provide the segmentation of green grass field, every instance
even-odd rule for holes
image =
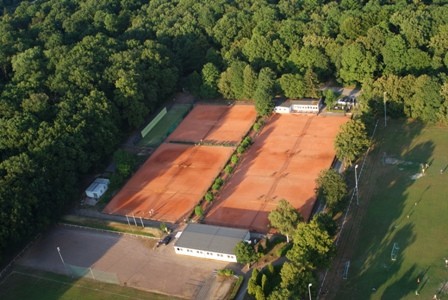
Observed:
[[[18,300],[16,299],[26,300],[30,299],[35,300],[73,299],[92,300],[106,300],[143,299],[166,300],[178,298],[136,290],[136,289],[103,283],[96,281],[84,279],[72,279],[62,275],[28,269],[18,269],[10,274],[4,281],[0,283],[0,299],[5,300]]]
[[[165,138],[174,130],[191,108],[191,104],[174,104],[167,112],[167,113],[157,124],[144,138],[139,141],[138,146],[157,146],[162,143]]]
[[[443,259],[448,257],[448,127],[428,126],[418,122],[390,121],[386,129],[379,123],[375,149],[371,152],[359,184],[361,205],[366,201],[366,211],[356,243],[347,279],[337,292],[336,299],[417,299],[432,299],[436,293],[439,299],[448,299],[448,270]],[[395,242],[399,245],[396,261],[391,261],[391,251]],[[429,167],[421,178],[415,179],[422,172],[420,163],[428,163]]]

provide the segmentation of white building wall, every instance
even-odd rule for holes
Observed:
[[[291,107],[280,106],[276,106],[274,109],[275,112],[278,113],[290,113],[291,111]]]
[[[175,252],[176,254],[187,255],[202,258],[212,259],[230,262],[237,262],[236,257],[236,256],[232,254],[228,254],[212,252],[208,251],[193,249],[186,248],[174,246]]]
[[[317,105],[297,105],[297,104],[292,106],[293,110],[301,112],[319,112],[319,106]]]

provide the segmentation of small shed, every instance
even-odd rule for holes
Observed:
[[[291,113],[291,105],[289,103],[285,102],[274,107],[274,112],[276,113],[287,114]]]
[[[107,191],[110,180],[108,179],[102,178],[98,178],[93,182],[91,183],[89,187],[85,190],[87,197],[95,199],[98,199]]]
[[[236,257],[234,253],[234,249],[237,243],[241,241],[250,239],[250,234],[248,230],[231,228],[204,224],[190,223],[182,232],[182,233],[174,245],[175,252],[178,254],[218,260],[232,262],[237,262]]]

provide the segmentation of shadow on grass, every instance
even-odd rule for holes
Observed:
[[[410,265],[408,260],[404,263],[406,249],[416,241],[416,232],[413,215],[420,202],[425,202],[425,196],[431,192],[431,185],[426,186],[412,204],[408,203],[410,198],[409,189],[417,180],[412,176],[421,171],[420,164],[429,163],[436,147],[432,141],[425,141],[415,145],[415,140],[423,131],[424,125],[418,122],[411,123],[401,120],[391,120],[386,129],[380,127],[375,140],[375,147],[369,155],[360,183],[360,207],[352,210],[354,222],[346,229],[345,240],[339,250],[343,261],[351,260],[348,281],[344,282],[334,298],[339,299],[401,299],[423,288],[426,283],[424,279],[424,271],[418,269],[415,264]],[[388,163],[384,160],[384,156],[398,158],[401,164]],[[396,253],[396,258],[391,256],[395,244],[399,248]],[[410,162],[407,166],[403,167],[403,162]],[[417,285],[417,277],[421,281]]]

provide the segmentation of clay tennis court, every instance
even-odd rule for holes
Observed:
[[[256,112],[253,105],[234,105],[230,106],[214,105],[197,105],[188,115],[172,134],[168,137],[167,141],[180,141],[197,142],[202,141],[239,143],[248,131],[256,119]]]
[[[174,223],[181,220],[187,216],[205,193],[234,151],[234,147],[227,147],[195,146],[171,143],[164,143],[156,150],[104,209],[104,213],[133,216]]]
[[[205,223],[227,226],[241,227],[262,232],[268,232],[268,221],[267,216],[271,210],[275,209],[279,200],[285,199],[298,209],[305,219],[309,219],[315,200],[315,181],[320,171],[330,167],[335,155],[333,143],[340,126],[350,119],[344,117],[305,115],[284,115],[276,114],[269,121],[248,151],[230,179],[223,189],[220,195],[206,216]]]
[[[104,209],[105,213],[140,217],[159,221],[176,223],[188,216],[223,168],[235,149],[233,146],[192,145],[203,141],[239,143],[254,122],[256,116],[255,107],[246,105],[222,106],[214,105],[197,105],[187,116],[173,133],[168,138],[171,142],[162,144],[155,151]],[[188,143],[177,143],[173,141],[180,141]]]

